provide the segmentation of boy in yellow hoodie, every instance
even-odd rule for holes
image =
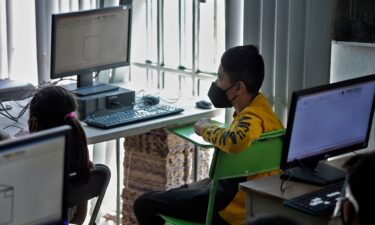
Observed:
[[[264,95],[259,93],[264,77],[264,65],[263,60],[256,47],[251,45],[234,47],[228,50],[223,54],[218,72],[218,79],[211,85],[208,95],[214,106],[218,108],[234,107],[234,118],[229,128],[223,128],[210,124],[209,119],[202,119],[196,122],[195,127],[196,133],[215,146],[228,153],[237,153],[248,148],[252,141],[259,137],[262,133],[283,128],[282,124],[272,110]],[[148,193],[138,198],[134,204],[134,211],[140,225],[150,225],[165,224],[158,214],[163,214],[183,219],[204,223],[207,210],[210,186],[210,181],[206,179],[189,185],[163,192],[156,192]],[[216,198],[212,223],[216,225],[245,224],[245,196],[243,192],[238,192],[238,183],[246,181],[245,177],[220,181]],[[268,173],[248,178],[253,179],[273,174]]]

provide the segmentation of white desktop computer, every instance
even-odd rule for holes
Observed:
[[[131,5],[126,6],[110,7],[97,9],[55,14],[52,15],[51,67],[51,79],[61,78],[76,75],[78,80],[75,84],[64,86],[69,90],[76,94],[78,98],[79,108],[79,118],[82,120],[90,114],[99,110],[112,109],[118,107],[127,107],[132,108],[135,102],[135,92],[131,90],[93,81],[93,73],[99,74],[100,71],[129,65],[130,53],[131,27],[131,16],[132,14]]]

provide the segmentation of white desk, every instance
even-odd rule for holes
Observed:
[[[198,109],[193,106],[182,107],[186,110],[182,112],[182,113],[170,116],[146,121],[142,122],[119,127],[105,130],[87,126],[83,123],[84,128],[86,133],[88,144],[92,144],[111,140],[134,135],[145,133],[153,129],[164,127],[171,127],[178,126],[194,122],[201,118],[209,118],[214,117],[219,115],[220,111],[219,109],[212,109],[208,110],[204,109]]]
[[[98,143],[111,140],[116,139],[116,156],[117,188],[116,204],[117,220],[118,222],[120,219],[120,183],[121,185],[120,176],[120,151],[121,151],[119,138],[145,133],[153,129],[165,127],[172,127],[194,122],[201,118],[209,118],[214,117],[219,115],[220,111],[219,109],[209,109],[211,110],[198,109],[193,106],[187,106],[182,113],[170,116],[146,121],[110,129],[105,130],[92,127],[90,127],[84,124],[84,129],[86,133],[88,144]]]

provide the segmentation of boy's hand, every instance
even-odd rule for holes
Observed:
[[[200,119],[195,123],[194,128],[196,134],[200,136],[201,136],[201,135],[200,131],[202,126],[207,124],[211,124],[209,119],[205,118],[201,119]]]

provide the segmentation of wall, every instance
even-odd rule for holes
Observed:
[[[371,74],[375,74],[375,45],[372,47],[358,46],[347,44],[338,43],[332,43],[331,60],[331,82],[334,82],[353,78],[357,77]],[[370,135],[369,150],[375,150],[375,120],[373,120],[372,126],[372,130]]]
[[[286,124],[290,100],[292,92],[298,90],[309,87],[325,84],[329,82],[330,70],[331,33],[332,4],[332,0],[271,0],[267,1],[259,0],[246,0],[244,3],[244,43],[257,45],[264,59],[265,65],[265,76],[261,91],[268,99],[273,106],[276,113],[284,124]]]

